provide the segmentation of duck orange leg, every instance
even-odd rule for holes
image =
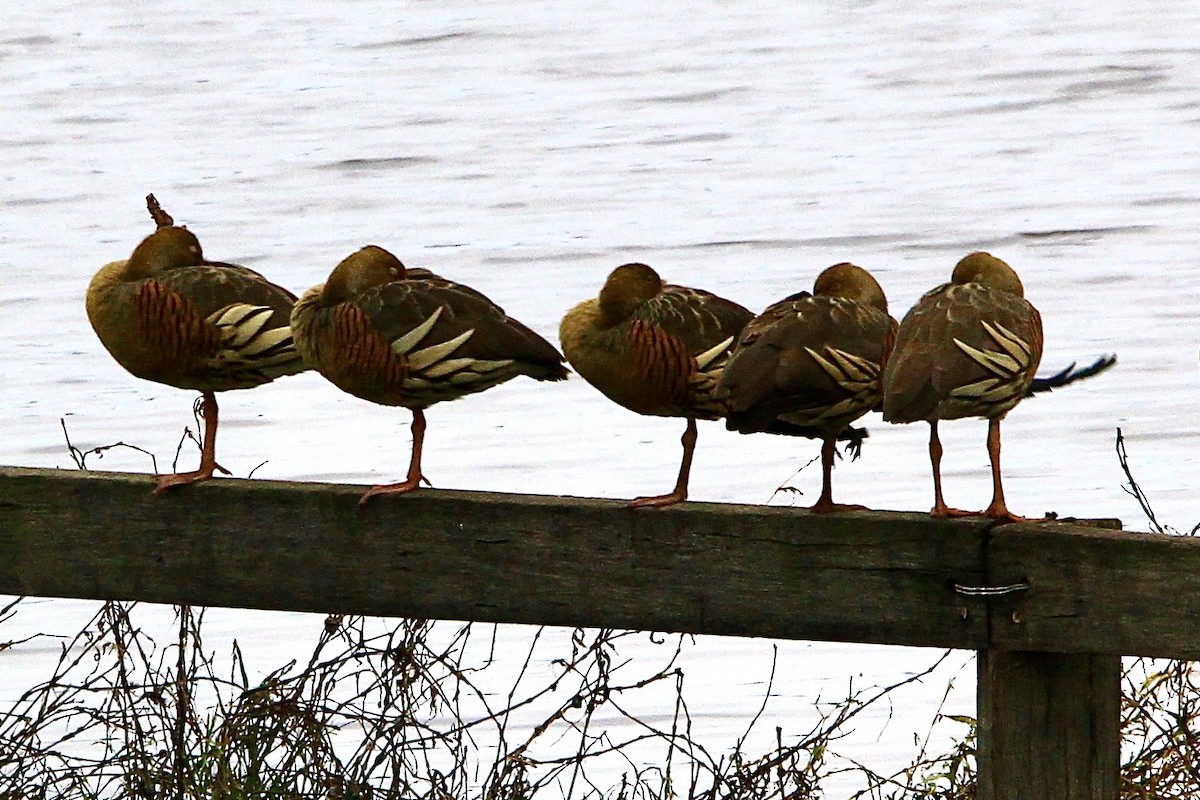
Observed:
[[[989,419],[989,427],[987,443],[992,474],[993,484],[993,498],[990,504],[983,514],[991,518],[1007,522],[1016,522],[1039,521],[1013,514],[1007,509],[1002,484],[1000,465],[1001,440],[1000,435],[1000,418]]]
[[[822,465],[822,492],[819,499],[809,510],[815,513],[827,513],[851,510],[866,510],[865,506],[849,504],[842,504],[834,503],[832,499],[832,473],[836,451],[837,435],[823,437],[821,455]]]
[[[406,479],[399,483],[374,486],[363,495],[358,503],[361,508],[372,497],[381,495],[406,493],[418,489],[422,481],[429,485],[421,470],[421,461],[426,422],[422,409],[414,409],[411,429],[413,441],[409,467]]]
[[[943,451],[937,431],[937,420],[930,421],[930,437],[929,450],[933,475],[935,495],[935,503],[930,515],[936,518],[946,518],[972,516],[979,516],[980,512],[966,511],[949,507],[945,504],[942,491],[940,468]]]
[[[212,391],[203,391],[200,403],[200,408],[204,421],[204,433],[202,442],[200,467],[197,471],[159,476],[154,494],[158,494],[175,487],[187,485],[211,479],[215,470],[219,469],[229,474],[215,462],[215,444],[218,421],[218,407],[215,395]]]
[[[627,504],[627,508],[662,507],[676,504],[686,500],[689,479],[693,456],[698,436],[696,419],[688,417],[687,426],[681,440],[683,447],[683,456],[677,482],[673,491],[666,495],[642,497],[634,499]]]

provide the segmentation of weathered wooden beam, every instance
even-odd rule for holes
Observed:
[[[1117,800],[1120,766],[1120,694],[1121,657],[1108,655],[1008,652],[992,650],[977,653],[978,745],[978,800]]]
[[[0,467],[0,593],[355,614],[599,627],[978,649],[986,646],[986,600],[955,594],[953,584],[982,582],[986,521],[932,521],[926,514],[868,513],[813,515],[794,509],[694,503],[668,509],[627,510],[614,501],[425,490],[402,497],[378,498],[360,511],[356,504],[364,487],[221,479],[154,497],[149,476]]]
[[[997,527],[991,534],[988,549],[988,579],[992,586],[1028,582],[1029,589],[993,600],[992,647],[1011,650],[1156,656],[1200,660],[1200,539],[1190,537],[1072,528],[1068,536],[1054,526],[1020,524]]]

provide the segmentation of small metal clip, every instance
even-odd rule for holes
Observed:
[[[955,583],[953,588],[957,593],[968,596],[994,597],[1017,593],[1029,590],[1031,586],[1028,582],[1024,582],[1001,586],[971,586]]]

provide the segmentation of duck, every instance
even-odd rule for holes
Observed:
[[[822,491],[810,512],[821,513],[865,508],[832,501],[832,473],[837,441],[851,423],[882,405],[882,373],[899,327],[889,313],[885,292],[868,270],[844,261],[821,271],[810,292],[800,292],[775,303],[751,321],[738,338],[717,387],[717,395],[727,404],[726,427],[741,433],[763,432],[821,439]]]
[[[119,365],[136,377],[177,388],[199,391],[198,411],[204,422],[200,464],[195,471],[158,476],[155,493],[211,479],[216,469],[227,473],[216,461],[215,450],[218,421],[217,392],[253,388],[306,369],[293,343],[289,322],[295,295],[247,267],[205,259],[198,237],[185,227],[177,226],[151,193],[146,204],[158,228],[135,247],[129,258],[104,264],[91,280],[86,293],[86,314],[101,343]]]
[[[1014,269],[999,258],[985,252],[972,252],[957,262],[949,282],[938,286],[924,295],[901,321],[892,356],[884,370],[883,419],[898,424],[925,421],[930,425],[929,451],[934,483],[933,517],[983,516],[1003,521],[1020,521],[1026,519],[1010,512],[1005,501],[1000,464],[1001,420],[1029,393],[1043,352],[1043,327],[1039,311],[1025,298],[1023,284]],[[983,512],[964,511],[946,506],[939,469],[943,450],[938,435],[938,421],[980,416],[988,421],[987,445],[993,484],[993,499]]]
[[[402,482],[373,486],[360,498],[360,506],[375,497],[407,493],[429,483],[422,472],[422,454],[426,427],[425,408],[480,392],[522,375],[541,381],[562,381],[569,376],[562,356],[550,342],[507,314],[482,293],[421,268],[408,268],[390,251],[373,244],[362,247],[339,262],[325,282],[304,292],[292,310],[291,325],[297,348],[306,362],[343,392],[379,405],[404,407],[412,411],[412,445],[407,476]]]
[[[674,489],[666,494],[638,497],[627,504],[629,508],[665,507],[687,500],[689,476],[698,435],[697,419],[714,420],[724,416],[726,406],[714,395],[736,337],[755,315],[743,306],[704,290],[666,283],[654,269],[643,263],[626,263],[611,271],[597,297],[581,302],[567,312],[560,323],[559,338],[568,363],[587,382],[616,404],[642,415],[686,418],[681,465]]]

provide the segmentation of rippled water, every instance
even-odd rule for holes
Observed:
[[[323,279],[338,260],[367,241],[476,287],[553,341],[562,312],[596,291],[612,266],[644,259],[672,281],[711,289],[755,309],[806,286],[828,264],[849,259],[875,272],[899,315],[971,249],[988,249],[1015,265],[1046,322],[1045,369],[1115,351],[1121,364],[1110,376],[1020,406],[1005,424],[1006,490],[1016,512],[1122,517],[1132,529],[1147,525],[1123,484],[1113,448],[1115,428],[1123,427],[1136,473],[1163,521],[1185,528],[1199,521],[1196,402],[1200,178],[1199,7],[1183,2],[1156,5],[1012,2],[990,10],[957,0],[903,7],[871,2],[688,4],[668,0],[648,9],[636,3],[390,4],[38,4],[9,8],[0,42],[0,306],[3,310],[0,463],[69,467],[58,419],[82,448],[126,440],[169,460],[190,413],[191,395],[131,378],[105,354],[83,316],[83,289],[100,263],[125,256],[151,228],[141,200],[149,190],[202,240],[209,257],[248,264],[297,292]],[[678,465],[682,421],[640,418],[610,404],[578,379],[554,387],[521,380],[430,411],[425,471],[439,487],[623,497],[669,489]],[[345,397],[312,374],[224,396],[220,460],[237,474],[277,478],[371,482],[399,478],[407,459],[409,415]],[[697,500],[793,502],[774,488],[788,483],[816,496],[815,444],[732,434],[703,424],[691,490]],[[926,509],[931,501],[923,426],[889,427],[868,417],[872,435],[862,461],[838,467],[839,499],[893,509]],[[933,658],[918,651],[788,644],[798,663],[785,714],[811,699],[819,682],[861,672],[885,678]],[[978,507],[989,498],[983,422],[944,425],[948,501]],[[709,661],[759,666],[768,644],[706,639],[697,647]],[[286,650],[287,634],[311,618],[235,614],[250,635]],[[928,720],[920,708],[866,749],[887,756]],[[700,668],[711,711],[755,703]],[[96,467],[146,471],[145,456],[113,450]],[[71,604],[43,603],[24,613],[56,621]],[[0,672],[29,668],[20,651],[0,655]]]

